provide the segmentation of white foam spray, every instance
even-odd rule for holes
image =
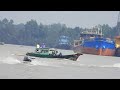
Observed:
[[[22,63],[20,61],[15,58],[11,57],[7,57],[5,58],[0,58],[0,62],[10,64],[15,64]]]
[[[117,67],[120,68],[120,63],[117,63],[113,65],[113,67]]]

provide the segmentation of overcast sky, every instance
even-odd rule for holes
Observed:
[[[25,23],[30,20],[33,19],[34,19],[39,23],[37,24],[41,23],[45,24],[49,25],[47,24],[60,23],[65,24],[69,27],[73,27],[73,28],[77,26],[85,28],[86,26],[86,28],[90,28],[96,25],[101,24],[108,24],[112,27],[116,25],[118,17],[118,13],[120,12],[116,11],[0,11],[0,20],[3,20],[5,18],[10,19],[8,20],[13,19],[15,24],[24,23]]]

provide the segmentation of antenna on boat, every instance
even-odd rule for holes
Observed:
[[[102,36],[102,34],[103,36],[102,29],[101,25],[98,25],[98,34]]]
[[[100,26],[101,35],[102,37],[103,33],[102,26],[101,28]]]

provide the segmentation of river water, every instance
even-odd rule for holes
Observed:
[[[25,53],[29,52],[33,52],[35,49],[35,47],[18,45],[4,44],[6,45],[0,45],[0,79],[120,79],[120,57],[103,56],[89,55],[85,54],[80,56],[77,61],[73,61],[65,59],[56,59],[40,58],[36,58],[31,61],[33,62],[27,63],[23,63],[23,60]],[[58,50],[60,51],[64,54],[71,54],[74,52],[70,50]]]

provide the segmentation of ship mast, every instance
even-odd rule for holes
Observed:
[[[120,35],[120,11],[119,11],[117,24],[117,33],[119,37]]]

